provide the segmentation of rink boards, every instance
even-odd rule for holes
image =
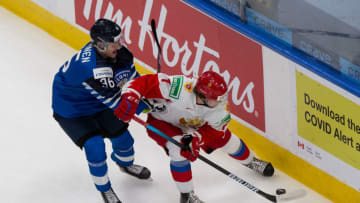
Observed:
[[[157,51],[151,36],[150,19],[156,19],[163,52],[162,71],[171,74],[197,75],[207,69],[217,70],[225,77],[231,88],[229,98],[233,118],[230,125],[231,130],[245,141],[259,156],[272,162],[279,169],[335,202],[359,202],[360,178],[360,162],[358,158],[360,153],[360,99],[341,88],[311,72],[306,68],[282,56],[268,48],[180,1],[153,1],[149,0],[127,1],[95,0],[79,0],[66,2],[58,0],[51,1],[39,0],[16,0],[8,1],[0,0],[0,4],[22,17],[44,29],[52,35],[75,49],[79,49],[89,40],[88,29],[97,18],[102,17],[112,18],[122,25],[126,43],[135,55],[138,70],[142,73],[155,72]]]

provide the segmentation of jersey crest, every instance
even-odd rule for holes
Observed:
[[[204,123],[204,120],[200,119],[197,117],[196,117],[192,119],[187,119],[182,117],[182,118],[179,119],[179,122],[182,127],[196,129],[200,128]]]
[[[123,71],[117,72],[115,75],[114,79],[118,87],[122,88],[129,80],[130,76],[130,72],[129,70],[125,70]]]

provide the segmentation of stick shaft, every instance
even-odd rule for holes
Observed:
[[[151,26],[153,35],[158,49],[157,67],[157,72],[158,74],[161,70],[161,48],[158,38],[156,28],[156,24],[154,19],[152,19],[151,22]]]

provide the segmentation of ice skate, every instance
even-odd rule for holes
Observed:
[[[191,193],[181,193],[180,199],[180,203],[205,203],[204,201],[200,200],[198,196],[196,195],[195,195],[194,191],[189,192]]]
[[[110,190],[109,190],[105,192],[101,192],[102,198],[103,196],[104,203],[121,203],[121,202],[111,187]]]
[[[151,180],[150,175],[151,177],[151,173],[149,169],[143,166],[138,165],[134,164],[133,165],[125,167],[123,167],[119,165],[121,171],[125,172],[126,173],[139,179],[147,179]]]
[[[258,159],[254,157],[252,161],[248,164],[244,166],[246,166],[251,169],[259,173],[264,176],[272,176],[274,173],[274,169],[271,163]]]

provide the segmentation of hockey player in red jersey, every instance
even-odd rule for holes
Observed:
[[[227,95],[228,87],[224,80],[218,73],[211,71],[206,71],[198,79],[185,77],[180,75],[170,76],[161,73],[150,75],[145,75],[135,79],[126,84],[122,92],[122,100],[119,106],[114,113],[117,117],[126,122],[129,122],[133,116],[140,99],[147,99],[152,109],[148,116],[147,122],[152,126],[178,141],[184,143],[184,140],[191,137],[190,150],[181,149],[174,144],[168,141],[150,130],[147,131],[148,135],[164,148],[170,158],[170,168],[172,176],[180,193],[180,203],[203,203],[195,194],[192,179],[191,162],[196,160],[201,147],[207,154],[217,149],[221,149],[235,159],[244,165],[265,176],[273,176],[274,169],[271,163],[255,158],[254,154],[246,145],[243,141],[229,131],[228,124],[231,118],[227,106]]]

